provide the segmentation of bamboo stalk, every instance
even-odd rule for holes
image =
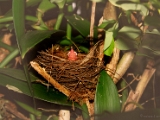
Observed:
[[[115,84],[120,80],[130,66],[131,63],[135,55],[133,51],[128,51],[130,52],[126,52],[122,57],[119,63],[118,64],[115,74],[113,80]]]

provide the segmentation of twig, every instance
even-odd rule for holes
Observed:
[[[45,69],[40,67],[38,63],[31,61],[30,63],[33,68],[41,75],[50,83],[57,89],[61,92],[65,94],[65,95],[69,97],[70,95],[70,91],[65,88],[61,85],[48,74],[45,70]]]
[[[117,64],[119,60],[119,58],[120,50],[115,47],[113,53],[113,55],[109,64],[107,64],[105,69],[108,71],[106,72],[111,76],[112,80],[115,74]]]
[[[95,14],[96,2],[92,1],[92,7],[91,14],[91,18],[90,31],[90,45],[91,47],[95,44],[93,42],[94,34],[94,28],[95,18]]]
[[[155,68],[151,67],[153,66],[153,61],[149,61],[146,67],[146,68],[143,73],[141,79],[138,84],[136,88],[135,92],[131,91],[130,92],[128,97],[126,101],[126,104],[130,102],[138,103],[148,83],[151,78],[155,72]],[[127,105],[124,109],[124,111],[128,111],[133,110],[137,107],[135,104],[131,104]]]

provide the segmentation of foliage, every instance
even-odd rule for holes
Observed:
[[[56,38],[52,42],[66,47],[75,46],[81,52],[89,53],[89,46],[88,36],[90,32],[90,23],[89,18],[84,18],[80,15],[76,14],[76,9],[71,9],[72,3],[81,4],[82,1],[74,0],[31,0],[27,1],[23,0],[14,0],[10,3],[12,4],[12,8],[7,9],[4,13],[0,18],[0,31],[7,29],[7,32],[12,32],[16,38],[15,43],[11,46],[5,44],[0,41],[0,47],[4,48],[10,51],[9,55],[0,63],[0,85],[5,87],[16,92],[25,94],[34,98],[43,100],[52,103],[61,105],[72,106],[72,102],[64,95],[53,88],[52,87],[48,88],[43,85],[34,82],[38,79],[43,79],[37,76],[36,76],[30,71],[28,71],[27,64],[28,64],[27,57],[31,50],[35,48],[36,46],[49,39]],[[160,55],[160,49],[159,47],[160,43],[159,38],[160,34],[159,30],[160,26],[159,19],[160,2],[156,0],[149,0],[145,1],[135,0],[108,0],[121,11],[117,20],[103,20],[102,24],[94,26],[94,42],[96,43],[98,36],[98,29],[103,29],[105,33],[104,44],[104,54],[111,57],[115,46],[121,50],[136,50],[136,52],[142,55],[154,58]],[[106,72],[102,71],[99,78],[99,82],[97,86],[95,98],[95,114],[100,114],[106,111],[113,113],[116,112],[120,112],[120,99],[118,96],[117,89],[112,80]],[[131,21],[131,15],[135,12],[140,15],[144,17],[143,25],[151,26],[151,30],[147,29],[145,32],[140,30],[140,27],[134,26]],[[55,18],[56,22],[51,27],[47,25],[45,19],[44,21],[45,15],[51,10],[56,12],[51,14],[57,14]],[[15,69],[13,67],[13,61],[17,56],[21,56],[23,64],[19,68]],[[81,106],[75,102],[75,106],[83,111],[83,117],[87,119],[88,115],[88,111],[86,109],[86,105]],[[26,106],[22,103],[18,102],[18,104],[33,114],[30,107]],[[104,4],[105,0],[91,0],[100,4]],[[121,25],[120,19],[125,19],[127,22],[127,24]],[[153,11],[150,10],[150,4],[147,3],[150,2],[156,10]],[[83,2],[86,6],[89,4],[90,6],[90,1]],[[148,35],[152,37],[148,37],[143,41],[144,35]],[[61,36],[57,38],[56,35],[61,33]],[[36,111],[35,115],[40,114],[39,111]],[[149,13],[154,12],[154,14],[152,17]],[[0,2],[10,2],[6,0]],[[156,36],[154,40],[152,36]],[[74,34],[73,30],[77,32]],[[2,40],[3,35],[1,34],[2,37],[0,37]],[[64,22],[62,25],[62,21]]]

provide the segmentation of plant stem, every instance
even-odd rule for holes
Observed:
[[[0,68],[2,68],[6,66],[9,62],[19,54],[19,50],[17,49],[16,49],[8,55],[0,64]]]
[[[10,52],[11,52],[16,48],[12,48],[14,47],[8,45],[3,42],[0,41],[0,47],[1,47],[8,50]]]
[[[59,30],[62,20],[62,19],[64,15],[65,14],[61,12],[58,16],[54,29],[55,30]]]
[[[4,17],[0,18],[0,23],[8,22],[13,21],[13,16],[8,16],[10,17]],[[34,22],[37,22],[38,20],[36,17],[28,15],[26,15],[25,18],[26,20]]]
[[[94,36],[94,28],[95,18],[95,14],[96,2],[93,2],[92,0],[92,6],[91,17],[90,30],[90,46],[92,47],[94,44],[93,40]]]
[[[71,39],[71,35],[72,29],[69,23],[67,23],[67,27],[66,36],[68,39]]]
[[[123,76],[127,70],[130,66],[130,65],[132,62],[135,55],[133,51],[129,51],[125,53],[119,62],[117,66],[117,68],[115,72],[115,74],[113,78],[114,83],[116,84]]]
[[[122,109],[126,101],[128,94],[128,90],[126,89],[125,88],[122,92]],[[127,85],[124,79],[121,83],[121,87],[122,89],[126,87]]]

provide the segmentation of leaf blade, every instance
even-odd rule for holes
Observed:
[[[105,111],[112,112],[112,113],[115,112],[119,112],[120,110],[120,99],[119,99],[117,90],[115,84],[114,85],[113,81],[108,74],[104,71],[103,70],[100,74],[100,76],[96,90],[95,101],[94,106],[95,104],[95,114],[101,114]]]

